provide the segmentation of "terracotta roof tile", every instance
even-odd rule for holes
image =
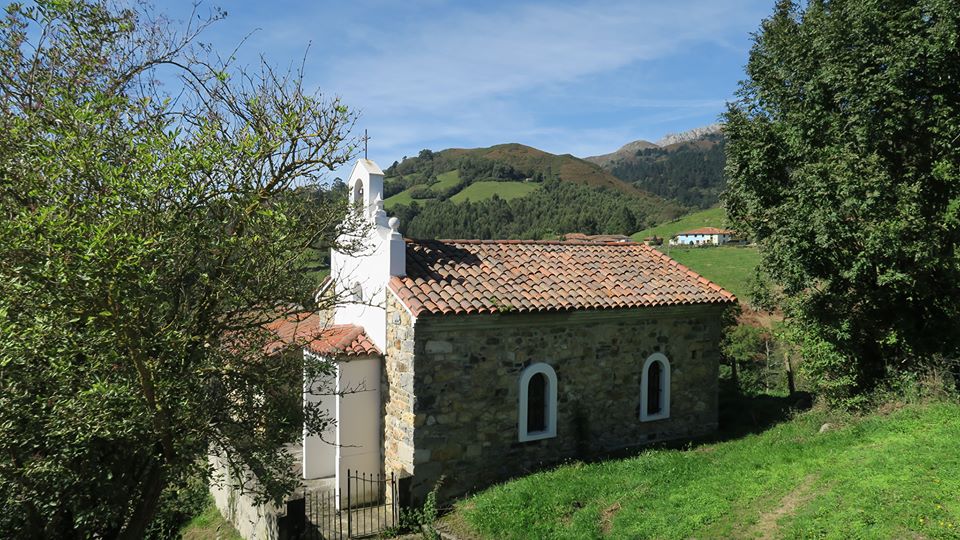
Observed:
[[[382,354],[365,333],[363,327],[347,324],[345,325],[334,325],[327,328],[308,344],[309,350],[318,354],[344,356],[378,355]]]
[[[334,325],[324,328],[320,327],[320,317],[316,314],[298,314],[279,319],[265,326],[277,335],[277,339],[265,348],[265,352],[273,354],[289,346],[302,346],[311,351],[321,355],[339,356],[381,355],[381,353],[365,333],[362,327],[354,325]]]
[[[524,312],[565,310],[645,307],[650,306],[736,302],[735,296],[651,247],[639,243],[555,242],[550,241],[406,240],[407,276],[391,278],[390,287],[413,314]]]

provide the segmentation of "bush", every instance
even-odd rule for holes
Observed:
[[[444,479],[442,475],[426,498],[422,508],[411,508],[407,509],[401,508],[398,525],[384,532],[384,537],[397,536],[403,533],[420,532],[422,540],[435,540],[441,537],[434,526],[439,514],[437,503],[437,495]]]
[[[720,347],[726,364],[722,373],[734,381],[740,393],[754,395],[768,393],[785,393],[791,391],[785,362],[791,351],[775,330],[765,327],[741,323],[727,330]]]
[[[419,185],[413,187],[409,189],[409,194],[412,199],[417,199],[419,200],[433,198],[434,194],[432,190],[426,185]]]
[[[180,538],[179,531],[195,516],[204,511],[210,496],[206,482],[198,478],[189,480],[184,486],[170,486],[162,494],[157,512],[153,520],[146,530],[145,538],[152,540],[162,540]]]

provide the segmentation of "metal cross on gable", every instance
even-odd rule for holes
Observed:
[[[365,129],[364,132],[363,140],[364,146],[364,160],[368,159],[368,142],[370,138],[367,133],[367,129]]]

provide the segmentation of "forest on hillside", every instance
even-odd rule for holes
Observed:
[[[400,219],[401,229],[405,236],[417,238],[536,239],[552,238],[567,232],[580,232],[588,234],[630,234],[651,224],[673,219],[683,212],[677,207],[651,208],[649,201],[602,188],[592,188],[551,178],[544,181],[540,189],[522,198],[506,200],[495,195],[491,198],[475,202],[455,203],[447,199],[422,203],[415,201],[410,205],[397,205],[391,212]]]
[[[709,134],[699,140],[683,143],[675,147],[648,148],[637,151],[634,157],[613,162],[606,168],[617,178],[632,183],[639,188],[664,198],[674,200],[685,206],[708,208],[717,204],[725,185],[724,173],[725,157],[724,152],[725,142],[723,134]]]
[[[534,239],[551,238],[567,232],[580,232],[588,234],[631,234],[649,225],[669,220],[685,213],[686,209],[647,193],[637,191],[611,177],[595,166],[583,162],[587,170],[593,169],[627,189],[619,190],[602,185],[579,183],[583,178],[574,174],[561,175],[557,160],[580,161],[568,156],[556,156],[516,145],[517,150],[537,157],[526,162],[519,158],[509,163],[508,158],[490,159],[479,154],[487,149],[475,151],[421,151],[418,156],[393,163],[385,172],[384,190],[390,213],[400,218],[401,230],[406,236],[420,238]],[[468,201],[454,195],[479,182],[492,183],[483,197]],[[507,196],[519,186],[530,186],[531,191],[522,195]]]

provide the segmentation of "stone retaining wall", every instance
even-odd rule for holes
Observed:
[[[210,490],[217,508],[227,521],[231,523],[242,537],[248,540],[276,540],[280,537],[277,521],[280,510],[271,503],[260,505],[253,505],[253,497],[243,493],[228,480],[231,476],[231,472],[227,462],[218,456],[213,455],[208,458],[214,471],[214,478],[219,480],[211,483]]]

